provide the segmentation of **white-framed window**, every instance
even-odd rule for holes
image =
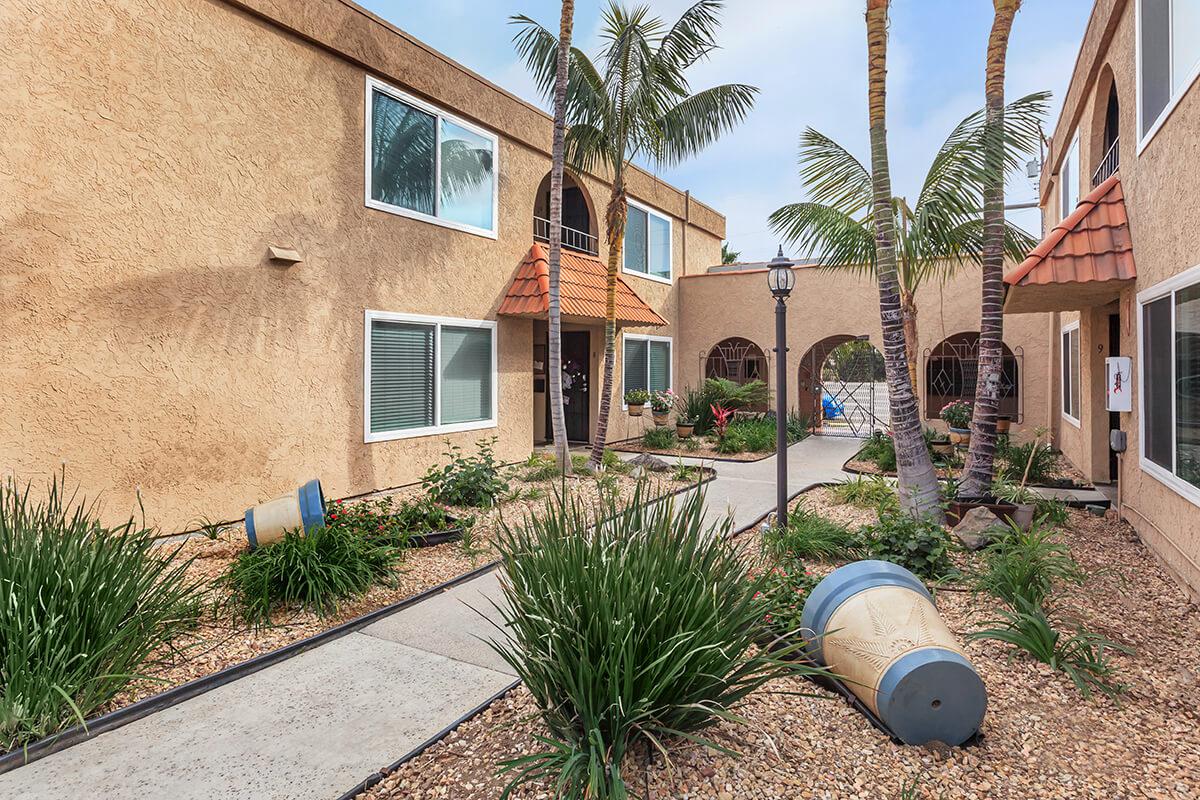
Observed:
[[[1069,148],[1060,170],[1060,182],[1061,214],[1060,219],[1064,219],[1074,211],[1079,201],[1079,190],[1080,184],[1079,143],[1077,135]]]
[[[365,316],[364,372],[364,442],[373,442],[497,426],[497,391],[498,387],[496,322],[435,317],[367,310]]]
[[[498,181],[498,137],[369,76],[366,81],[365,142],[365,202],[368,207],[496,239],[497,235]]]
[[[1061,328],[1061,361],[1062,369],[1061,392],[1062,401],[1061,405],[1062,415],[1076,427],[1080,426],[1081,357],[1080,336],[1080,323],[1076,321]]]
[[[673,369],[672,338],[639,334],[623,333],[623,369],[622,398],[627,390],[644,389],[652,393],[671,389]]]
[[[672,223],[669,217],[631,199],[628,203],[628,211],[623,250],[623,271],[665,283],[672,283]]]
[[[1137,71],[1139,154],[1157,132],[1176,105],[1200,73],[1200,0],[1137,0]]]
[[[1145,470],[1200,506],[1200,265],[1138,293],[1139,387],[1140,465]]]

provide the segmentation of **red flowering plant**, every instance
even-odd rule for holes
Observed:
[[[819,580],[798,559],[784,559],[761,568],[751,569],[748,574],[750,580],[759,582],[759,589],[754,599],[762,604],[764,623],[777,634],[797,640],[803,636],[801,630],[801,619],[805,601]]]
[[[450,515],[446,507],[427,498],[422,498],[397,502],[392,496],[351,502],[338,500],[326,510],[326,525],[360,534],[371,538],[382,539],[397,547],[406,547],[412,535],[433,533],[457,527],[457,523]]]

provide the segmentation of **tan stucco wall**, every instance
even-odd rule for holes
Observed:
[[[770,360],[770,381],[774,392],[774,301],[767,288],[765,270],[719,273],[685,278],[681,283],[682,300],[688,312],[681,318],[681,385],[697,386],[703,380],[704,360],[715,344],[731,336],[741,336],[757,344]],[[868,278],[806,267],[795,269],[796,283],[787,305],[789,407],[797,405],[798,367],[810,347],[832,335],[867,335],[877,348],[881,348],[878,295],[875,283]],[[979,271],[966,266],[944,285],[925,286],[917,293],[920,363],[918,385],[924,411],[925,353],[953,334],[979,330]],[[1023,420],[1013,428],[1015,437],[1027,438],[1035,428],[1048,425],[1045,374],[1048,355],[1043,314],[1006,319],[1004,342],[1019,356]],[[937,427],[944,425],[939,421],[927,420],[926,424]]]
[[[1139,148],[1136,103],[1136,3],[1131,0],[1101,0],[1095,6],[1066,98],[1063,115],[1055,131],[1043,183],[1043,211],[1048,230],[1060,220],[1061,158],[1077,133],[1080,141],[1080,197],[1090,191],[1090,178],[1099,161],[1109,87],[1115,82],[1120,108],[1120,173],[1138,275],[1136,285],[1122,292],[1118,302],[1083,312],[1063,312],[1051,335],[1054,363],[1058,365],[1057,329],[1071,320],[1080,319],[1081,351],[1087,354],[1081,383],[1084,389],[1082,426],[1078,430],[1060,418],[1061,384],[1057,372],[1052,384],[1056,440],[1066,456],[1091,479],[1108,480],[1108,417],[1104,404],[1104,359],[1108,354],[1108,314],[1120,312],[1121,354],[1134,358],[1134,411],[1120,416],[1121,429],[1128,434],[1128,452],[1121,465],[1120,479],[1126,517],[1175,575],[1200,597],[1200,507],[1142,469],[1139,462],[1140,388],[1137,384],[1137,293],[1200,263],[1200,233],[1192,222],[1200,211],[1200,194],[1194,190],[1200,178],[1200,92],[1193,82],[1156,134]]]
[[[0,468],[34,480],[68,463],[69,476],[90,496],[102,493],[112,518],[131,510],[139,485],[149,520],[173,531],[197,517],[235,519],[247,507],[318,475],[331,497],[410,482],[441,457],[445,436],[363,444],[363,309],[494,320],[497,306],[529,246],[536,188],[548,170],[549,120],[353,7],[335,0],[256,4],[286,19],[305,39],[219,1],[27,3],[6,11],[0,83],[0,382],[5,388],[0,430]],[[357,53],[391,84],[429,94],[441,108],[499,128],[499,234],[494,240],[364,207],[364,68],[326,47]],[[462,446],[496,433],[502,459],[523,458],[534,441],[530,320],[498,318],[499,426],[447,437]],[[632,196],[674,214],[690,213],[688,262],[716,262],[724,218],[658,180],[637,171],[631,179]],[[638,279],[629,282],[665,319],[677,318],[674,289]],[[266,261],[267,245],[296,248],[305,261],[287,268]],[[683,220],[675,218],[675,273],[683,274]],[[607,187],[589,175],[583,183],[602,208]]]

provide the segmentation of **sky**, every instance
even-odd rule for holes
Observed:
[[[766,217],[778,207],[805,199],[796,162],[799,136],[807,125],[818,129],[868,163],[867,96],[864,0],[727,0],[718,42],[720,49],[687,72],[693,91],[722,83],[745,82],[761,89],[753,111],[738,127],[700,154],[677,167],[651,170],[726,216],[729,245],[747,262],[773,257],[780,240],[769,228]],[[932,156],[957,122],[982,106],[986,44],[992,17],[990,0],[893,0],[888,57],[888,137],[894,194],[915,198]],[[560,7],[558,0],[357,0],[366,7],[426,43],[520,97],[548,110],[551,106],[539,95],[512,45],[511,15],[524,13],[557,32]],[[1091,0],[1026,0],[1014,24],[1009,50],[1006,89],[1009,100],[1042,89],[1053,93],[1046,132],[1052,132],[1092,5]],[[575,43],[591,55],[599,51],[601,10],[608,1],[576,0]],[[1010,177],[1007,194],[1009,204],[1036,200],[1036,182],[1021,174]],[[641,0],[670,24],[695,0]],[[1009,211],[1009,219],[1036,234],[1041,233],[1038,210]]]

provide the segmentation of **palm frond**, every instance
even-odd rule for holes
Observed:
[[[813,128],[807,128],[801,136],[799,157],[800,173],[807,194],[811,202],[829,205],[853,216],[871,207],[872,200],[871,175],[861,162],[836,142]]]
[[[690,96],[673,106],[659,119],[655,128],[651,151],[658,162],[667,166],[673,166],[702,150],[745,118],[752,108],[758,88],[741,84],[728,84],[710,88]]]
[[[823,266],[845,268],[870,273],[874,272],[875,248],[870,217],[856,218],[834,207],[818,203],[807,202],[788,205],[776,210],[767,218],[771,228],[797,250],[798,256],[816,259]]]
[[[715,37],[723,4],[720,0],[700,0],[684,12],[658,45],[655,61],[672,66],[672,71],[682,74],[683,70],[705,57],[716,48]]]

